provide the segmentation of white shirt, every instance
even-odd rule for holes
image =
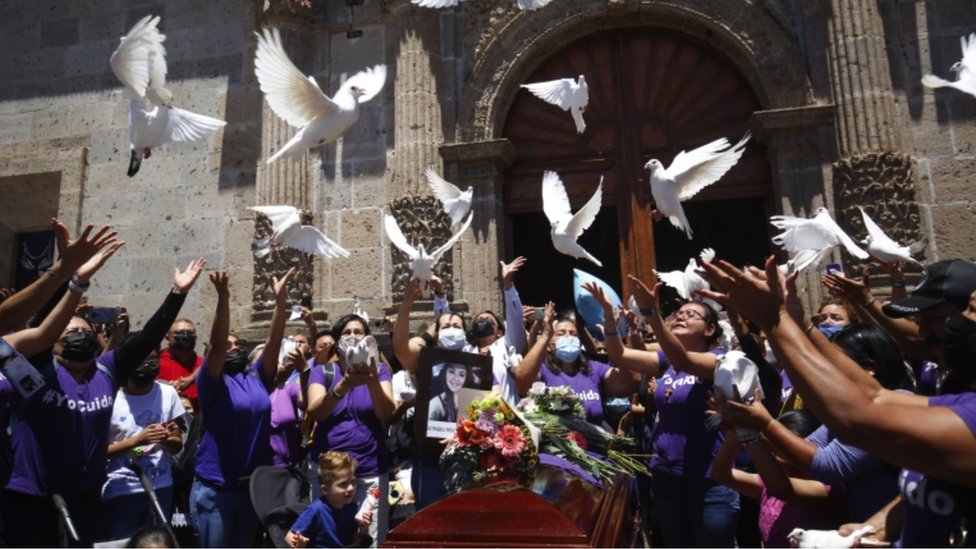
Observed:
[[[179,417],[186,413],[184,407],[175,389],[169,385],[154,382],[153,388],[147,394],[139,396],[128,394],[119,389],[114,403],[110,431],[110,443],[120,442],[136,435],[149,425],[170,421]],[[162,446],[157,444],[150,444],[134,448],[126,452],[109,458],[107,469],[108,479],[103,488],[103,499],[144,492],[138,476],[128,466],[129,459],[134,459],[152,481],[154,489],[172,486],[172,458]]]

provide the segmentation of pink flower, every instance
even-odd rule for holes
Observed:
[[[518,457],[526,448],[526,443],[522,431],[517,426],[511,425],[504,425],[499,431],[495,438],[495,447],[500,450],[503,456],[510,457]]]
[[[574,441],[581,449],[585,450],[587,447],[587,442],[585,437],[580,433],[576,431],[570,431],[567,435],[567,439]]]

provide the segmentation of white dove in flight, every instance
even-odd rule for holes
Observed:
[[[381,64],[357,73],[344,82],[332,98],[326,96],[312,76],[305,77],[290,60],[283,47],[278,29],[271,28],[256,36],[258,42],[255,63],[255,72],[261,89],[274,113],[299,130],[284,146],[267,160],[268,165],[281,157],[296,158],[302,155],[307,149],[334,142],[341,138],[358,119],[360,104],[370,100],[382,90],[387,77],[387,66]]]
[[[700,296],[698,291],[711,288],[702,276],[703,270],[699,267],[695,258],[691,258],[683,272],[678,270],[665,272],[654,271],[662,283],[675,289],[682,299],[700,301],[705,302],[718,312],[723,308],[713,300]],[[700,261],[708,263],[714,260],[716,254],[712,248],[704,248],[699,255]]]
[[[581,134],[585,131],[586,125],[582,115],[589,100],[587,83],[583,75],[579,75],[576,81],[570,78],[566,78],[549,81],[521,85],[536,97],[570,112],[575,124],[577,132]]]
[[[861,242],[866,245],[868,254],[885,263],[896,263],[907,262],[921,265],[921,263],[912,256],[926,248],[928,241],[924,238],[909,246],[901,246],[887,235],[871,218],[862,207],[858,207],[869,235]]]
[[[453,7],[458,5],[461,0],[410,0],[413,4],[421,7],[436,8]],[[553,0],[517,0],[518,7],[522,10],[534,10],[543,7]]]
[[[951,87],[976,97],[976,33],[971,33],[968,38],[964,36],[960,37],[961,47],[963,56],[961,60],[955,63],[950,67],[950,71],[956,73],[956,81],[948,81],[932,74],[927,74],[922,77],[921,82],[924,86],[930,88]]]
[[[865,526],[855,530],[846,536],[842,536],[835,530],[805,530],[801,528],[794,528],[787,537],[791,547],[800,548],[849,548],[860,542],[861,538],[866,535],[873,534],[876,530],[871,526]]]
[[[110,57],[110,65],[117,78],[131,93],[129,122],[130,160],[127,176],[131,177],[138,173],[143,158],[149,158],[153,148],[172,142],[187,142],[207,138],[227,123],[224,121],[172,107],[172,93],[165,87],[167,68],[163,43],[165,36],[158,31],[159,16],[146,16],[136,23],[126,36],[122,37],[119,45]]]
[[[747,132],[735,146],[730,147],[728,140],[724,138],[719,139],[687,152],[681,151],[666,170],[658,159],[651,159],[644,167],[650,170],[651,184],[651,191],[655,201],[657,211],[668,218],[674,227],[684,231],[690,241],[693,234],[680,202],[688,200],[700,191],[723,177],[741,158],[751,133]]]
[[[247,209],[267,216],[272,223],[273,231],[272,235],[255,242],[252,247],[258,257],[263,257],[268,254],[273,246],[280,245],[296,249],[306,253],[327,257],[348,257],[350,253],[313,226],[303,225],[298,208],[285,205],[276,206],[255,206]]]
[[[456,186],[440,177],[433,168],[429,167],[426,172],[428,183],[435,197],[442,203],[444,212],[451,218],[453,227],[458,228],[471,208],[474,187],[470,186],[463,192]]]
[[[827,247],[822,249],[809,249],[801,250],[794,255],[787,263],[779,266],[780,271],[787,275],[797,272],[801,272],[809,268],[819,265],[825,257],[829,254],[833,247]]]
[[[590,227],[600,210],[602,201],[602,177],[595,193],[585,205],[574,215],[571,211],[571,206],[562,181],[556,172],[546,171],[543,178],[542,187],[543,210],[551,225],[551,238],[555,249],[561,253],[576,258],[585,258],[602,268],[602,263],[576,242],[586,229]]]
[[[814,216],[809,219],[784,215],[775,215],[769,218],[769,222],[775,227],[784,231],[773,237],[773,243],[788,252],[804,252],[806,266],[819,261],[826,254],[824,250],[843,244],[849,253],[859,259],[868,259],[868,253],[861,249],[834,220],[826,208],[820,207],[814,212]]]
[[[413,276],[424,282],[430,281],[433,275],[433,267],[441,258],[460,238],[470,225],[473,219],[473,213],[471,213],[459,230],[442,245],[429,254],[422,243],[414,247],[409,244],[393,216],[386,213],[384,220],[385,231],[392,244],[401,250],[408,258],[412,271]]]

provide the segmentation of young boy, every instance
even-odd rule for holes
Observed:
[[[302,548],[310,545],[314,547],[345,547],[356,541],[356,537],[366,533],[372,518],[372,513],[367,511],[357,520],[357,506],[352,502],[356,491],[356,481],[355,474],[356,460],[345,452],[329,451],[320,456],[317,474],[321,487],[322,496],[307,507],[285,536],[285,541],[289,547]]]

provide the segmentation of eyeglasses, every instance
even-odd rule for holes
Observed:
[[[684,309],[677,311],[674,315],[674,320],[698,319],[704,321],[706,320],[703,314],[693,309]]]

